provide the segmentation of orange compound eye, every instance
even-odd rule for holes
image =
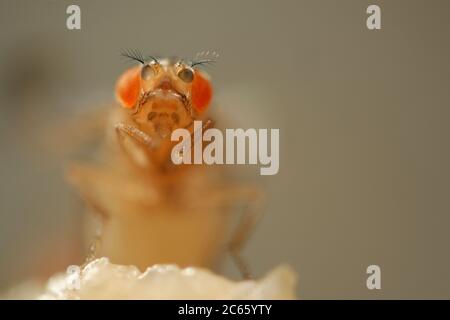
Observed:
[[[132,108],[136,103],[139,96],[140,91],[141,87],[141,81],[140,76],[141,66],[136,66],[124,72],[119,78],[116,84],[116,97],[120,104],[125,108]]]
[[[208,79],[199,71],[195,71],[195,75],[192,84],[191,92],[193,106],[197,112],[202,112],[206,110],[212,98],[212,87]]]

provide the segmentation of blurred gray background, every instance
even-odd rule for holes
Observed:
[[[64,146],[56,147],[52,139],[61,137],[65,123],[91,110],[112,103],[115,78],[128,66],[118,57],[122,48],[138,48],[153,55],[192,57],[198,51],[213,49],[220,53],[220,61],[210,72],[213,78],[218,106],[233,122],[232,127],[280,128],[280,173],[275,176],[257,177],[269,194],[266,215],[244,253],[256,274],[260,276],[279,263],[287,262],[299,273],[299,298],[450,298],[450,149],[450,72],[449,1],[176,1],[2,1],[0,5],[0,178],[0,289],[39,274],[49,274],[81,259],[81,207],[63,178],[64,168],[72,156],[73,137],[68,137]],[[370,32],[366,27],[366,9],[369,4],[379,4],[382,11],[382,30]],[[370,291],[366,287],[366,267],[371,264],[381,265],[383,289]],[[74,2],[82,10],[82,30],[66,30],[66,7]],[[225,268],[226,275],[237,276],[229,261]],[[259,169],[253,166],[253,175],[258,175]]]

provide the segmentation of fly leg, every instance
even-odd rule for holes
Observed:
[[[82,273],[86,265],[93,261],[97,256],[99,251],[99,247],[101,243],[102,231],[101,227],[100,229],[99,227],[95,234],[94,238],[91,243],[88,250],[89,250],[84,262],[80,268]]]
[[[146,133],[133,126],[121,122],[117,124],[116,123],[115,128],[119,145],[121,149],[128,159],[141,167],[146,167],[149,165],[148,161],[151,160],[146,151],[151,151],[155,149],[154,142],[152,138]],[[127,138],[135,143],[135,148],[131,150],[131,146],[127,142]]]
[[[152,139],[149,135],[133,126],[121,122],[117,124],[116,124],[115,128],[119,138],[119,141],[123,141],[123,137],[124,135],[128,136],[132,138],[137,142],[143,145],[144,146],[151,148],[152,146]]]
[[[69,170],[68,180],[76,189],[79,195],[94,212],[100,214],[103,221],[107,221],[111,215],[118,213],[119,208],[123,208],[124,203],[128,203],[132,205],[153,206],[161,199],[157,189],[150,186],[140,177],[115,171],[111,168],[85,164],[72,164]],[[145,193],[141,192],[145,189]]]
[[[228,250],[235,263],[242,275],[246,279],[251,279],[252,277],[249,267],[241,253],[244,246],[247,242],[257,224],[261,219],[263,211],[262,208],[262,196],[260,190],[256,188],[252,190],[237,190],[237,196],[242,197],[246,202],[246,206],[238,224],[236,228],[232,234],[231,239],[227,246],[227,250]]]
[[[100,227],[109,221],[128,207],[133,208],[136,206],[153,207],[156,203],[160,201],[158,190],[150,187],[142,180],[127,174],[125,177],[121,172],[116,172],[110,168],[80,163],[78,164],[72,164],[68,171],[67,177],[70,184],[75,187],[78,194],[92,212],[100,217]],[[90,245],[87,257],[84,266],[96,257],[102,244],[102,231],[99,227]]]
[[[166,160],[168,155],[170,155],[171,149],[175,143],[171,141],[168,143],[159,144],[157,139],[133,126],[121,122],[116,124],[115,128],[119,143],[121,149],[133,163],[137,164],[141,167],[148,167],[150,164],[155,165],[162,165]],[[205,121],[202,127],[203,131],[213,126],[214,122],[210,119]],[[186,127],[191,133],[191,136],[195,134],[194,129],[192,124]],[[127,138],[135,143],[135,148],[131,148],[131,146],[127,144],[126,140]],[[190,140],[194,142],[194,139]]]
[[[96,187],[93,181],[99,181],[99,172],[96,172],[95,168],[91,168],[84,165],[73,165],[70,169],[68,175],[68,179],[72,185],[74,185],[80,197],[89,209],[100,215],[102,222],[108,218],[109,216],[107,209],[101,203],[96,196],[95,189]],[[85,266],[96,258],[101,238],[101,229],[98,229],[92,242],[89,247],[87,255],[84,262],[81,267],[82,273]]]
[[[96,168],[92,166],[81,164],[73,164],[69,169],[67,177],[71,185],[75,187],[80,198],[85,202],[89,209],[98,214],[99,214],[102,219],[105,219],[109,216],[107,208],[97,199],[101,198],[96,194],[100,186],[106,179],[103,178],[104,174],[102,174],[101,170]]]
[[[262,191],[256,186],[234,186],[234,187],[216,190],[216,192],[209,192],[208,196],[210,204],[222,202],[228,207],[228,203],[244,203],[245,205],[244,209],[236,226],[231,235],[230,239],[226,245],[226,250],[230,255],[244,279],[251,279],[252,275],[246,262],[241,253],[244,246],[247,242],[257,224],[261,219],[263,211],[263,205],[264,199]]]
[[[203,132],[208,129],[213,127],[214,125],[214,121],[211,119],[207,119],[202,125],[202,129],[201,127],[202,132]],[[196,140],[192,138],[195,134],[194,126],[193,123],[192,123],[185,127],[191,134],[192,147],[194,146],[194,142]]]

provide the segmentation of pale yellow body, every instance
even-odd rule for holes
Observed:
[[[183,266],[194,266],[213,267],[224,253],[230,252],[244,275],[248,277],[248,272],[238,255],[250,232],[259,217],[259,192],[255,187],[231,184],[226,178],[220,165],[175,165],[171,160],[171,149],[177,143],[170,140],[170,133],[177,128],[185,128],[192,131],[193,120],[206,119],[205,115],[200,116],[191,107],[189,86],[182,85],[173,70],[180,67],[177,63],[173,66],[166,61],[157,67],[158,76],[146,81],[147,87],[133,110],[112,108],[106,126],[106,142],[99,164],[77,164],[72,166],[69,175],[70,180],[92,211],[99,214],[103,226],[95,256],[107,256],[113,263],[135,265],[143,270],[154,264],[168,263]],[[230,222],[244,205],[242,217],[235,230],[230,230]],[[206,127],[212,125],[211,120],[205,120]]]

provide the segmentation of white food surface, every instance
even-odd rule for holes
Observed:
[[[182,269],[174,265],[156,265],[141,273],[136,267],[111,264],[107,258],[101,258],[93,261],[86,266],[79,277],[77,273],[67,273],[55,275],[48,282],[44,294],[40,295],[39,299],[295,299],[297,277],[295,272],[288,265],[282,265],[275,268],[259,280],[233,281],[202,268],[188,268]]]

